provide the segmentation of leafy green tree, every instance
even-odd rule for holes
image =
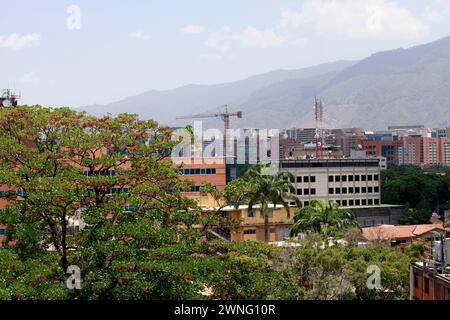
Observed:
[[[202,226],[213,223],[219,217],[202,215],[195,202],[182,196],[182,192],[189,189],[189,183],[178,179],[178,169],[166,156],[177,141],[171,141],[170,131],[151,120],[143,121],[132,115],[107,116],[98,118],[66,108],[54,109],[33,106],[0,109],[0,185],[8,191],[1,194],[9,203],[0,213],[0,223],[8,225],[9,244],[0,249],[0,299],[170,299],[245,298],[258,297],[262,299],[288,296],[291,289],[278,272],[271,267],[270,252],[256,243],[246,245],[217,242],[201,242]],[[77,265],[81,269],[82,289],[71,293],[64,286],[67,278],[66,271],[68,265]],[[226,197],[239,201],[241,196],[236,182],[227,189]]]
[[[250,184],[250,188],[244,191],[241,195],[241,201],[247,202],[249,212],[252,211],[255,205],[260,205],[260,212],[264,220],[264,238],[267,243],[270,240],[269,235],[269,223],[270,205],[274,205],[274,209],[278,205],[282,205],[285,209],[287,216],[290,217],[290,212],[289,201],[295,201],[298,207],[300,206],[300,201],[295,195],[295,190],[291,182],[293,175],[287,172],[279,172],[273,175],[262,173],[261,169],[253,167],[246,172],[242,179]]]
[[[341,208],[337,203],[331,202],[327,204],[319,200],[312,200],[309,205],[296,210],[293,227],[291,231],[291,235],[295,235],[299,233],[315,233],[325,237],[333,237],[339,232],[355,227],[360,228],[353,214],[348,210]]]
[[[296,287],[301,299],[314,300],[403,300],[409,297],[409,262],[419,260],[423,244],[414,244],[407,247],[403,253],[399,248],[391,248],[382,244],[368,247],[349,247],[338,245],[322,247],[323,238],[315,236],[309,236],[301,242],[301,247],[285,249],[283,261],[283,268],[289,271],[289,280]],[[380,288],[368,287],[368,279],[371,274],[369,267],[380,269]]]
[[[11,250],[2,248],[0,251],[0,300],[20,299],[37,300],[61,300],[69,298],[69,292],[63,286],[61,279],[64,279],[64,274],[58,264],[59,262],[58,255],[51,253],[32,259],[21,260],[18,255]]]
[[[176,142],[171,141],[170,130],[160,126],[152,120],[144,121],[132,115],[97,118],[65,108],[61,109],[49,109],[35,106],[0,109],[0,184],[8,187],[5,197],[9,202],[7,208],[0,213],[0,221],[12,228],[10,236],[15,242],[10,246],[24,262],[31,258],[38,262],[50,255],[59,261],[60,284],[64,283],[66,270],[69,265],[77,265],[82,269],[83,289],[77,296],[88,298],[176,298],[197,296],[198,283],[188,280],[189,271],[193,263],[188,255],[171,262],[165,258],[168,252],[184,252],[198,241],[198,229],[193,226],[203,223],[194,201],[182,197],[182,193],[189,186],[179,179],[173,163],[165,156]],[[82,227],[78,231],[74,221]]]
[[[411,210],[407,204],[407,209],[405,214],[401,221],[401,224],[410,225],[422,224],[426,224],[430,223],[431,215],[432,217],[432,212],[428,205],[429,204],[425,201],[421,201],[417,206],[417,208],[411,208]]]
[[[419,208],[419,203],[422,210],[425,203],[430,212],[441,203],[447,202],[450,196],[449,189],[449,180],[448,176],[434,173],[428,173],[423,171],[420,167],[408,165],[397,167],[392,167],[382,172],[381,179],[381,186],[382,202],[392,204],[407,205],[413,208]]]

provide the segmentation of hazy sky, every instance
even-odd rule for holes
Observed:
[[[277,69],[293,69],[341,59],[360,59],[375,52],[424,43],[450,35],[450,0],[222,0],[136,1],[102,0],[39,0],[0,0],[0,88],[13,87],[22,91],[22,103],[77,106],[110,102],[151,89],[167,89],[190,83],[209,84],[236,80],[260,73]]]

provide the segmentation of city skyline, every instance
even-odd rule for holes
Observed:
[[[210,84],[232,81],[276,69],[295,69],[341,59],[358,60],[375,52],[416,45],[444,37],[450,20],[450,1],[438,0],[426,2],[373,0],[363,2],[350,0],[334,1],[266,1],[263,5],[254,1],[214,4],[203,1],[187,4],[175,1],[169,6],[164,3],[135,3],[132,7],[119,2],[98,1],[94,4],[86,1],[52,3],[48,1],[27,4],[30,10],[22,11],[23,1],[3,1],[2,7],[6,13],[0,23],[0,60],[5,61],[0,86],[16,88],[23,92],[23,103],[78,106],[114,101],[152,89],[168,89],[191,83]],[[79,9],[80,29],[67,27],[76,12],[71,6]]]

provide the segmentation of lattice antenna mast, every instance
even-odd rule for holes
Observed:
[[[315,137],[315,143],[316,147],[315,151],[316,158],[319,159],[323,158],[323,134],[322,130],[323,116],[323,105],[321,100],[316,97],[315,100],[314,110],[315,112],[315,130],[316,128]]]

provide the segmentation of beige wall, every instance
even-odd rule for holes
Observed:
[[[242,221],[239,227],[231,233],[231,240],[236,241],[256,240],[263,241],[264,239],[264,219],[261,215],[259,209],[253,210],[254,216],[248,214],[248,210],[237,210],[229,212],[229,216]],[[294,208],[290,208],[290,217],[288,218],[284,208],[277,208],[273,210],[269,219],[270,241],[275,241],[282,240],[282,236],[288,233],[294,221]],[[245,232],[252,231],[251,235]]]
[[[318,199],[326,202],[331,201],[340,201],[342,206],[350,206],[350,200],[355,204],[358,199],[361,206],[364,199],[368,206],[370,198],[373,204],[380,204],[381,195],[380,180],[380,167],[341,167],[297,168],[279,169],[292,173],[296,179],[293,185],[295,189],[302,189],[302,195],[297,195],[304,205],[314,199]],[[341,188],[341,194],[330,193],[329,188]],[[311,181],[311,177],[315,177],[315,183],[308,182],[304,183],[304,177],[308,177]],[[334,177],[333,182],[329,182],[329,176],[341,176],[338,183]],[[349,181],[349,176],[356,176],[360,176],[360,181],[355,181],[356,179]],[[309,195],[304,195],[304,189],[310,189]],[[342,194],[342,188],[348,189],[346,194]],[[361,175],[366,176],[366,181],[361,181]],[[372,176],[372,181],[368,181],[367,176]],[[301,182],[297,182],[297,177],[302,177]],[[356,188],[360,188],[361,193],[356,193]],[[315,195],[312,195],[311,189],[315,189]],[[346,176],[346,181],[342,181],[342,176]],[[366,188],[366,192],[362,193],[362,187]],[[378,181],[375,181],[374,176],[378,176]],[[350,193],[350,188],[353,188],[354,192]],[[370,187],[372,188],[372,192],[368,193]],[[379,192],[374,192],[377,186]]]

